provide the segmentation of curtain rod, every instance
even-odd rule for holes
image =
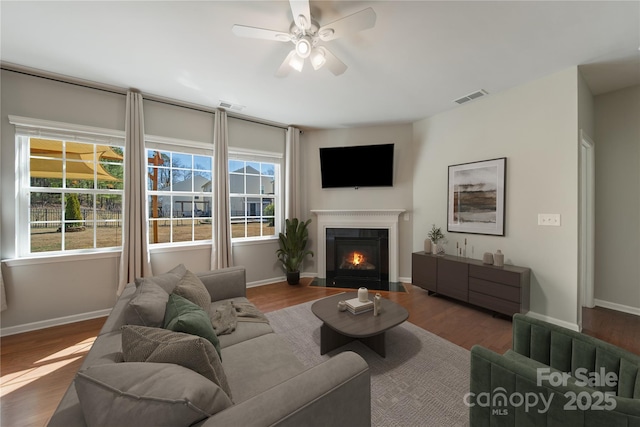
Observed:
[[[98,90],[110,93],[126,96],[128,89],[120,87],[83,79],[71,77],[60,74],[1,61],[0,64],[0,69],[21,74],[44,79],[73,85],[90,89]],[[219,108],[212,108],[150,94],[142,93],[143,99],[169,105],[207,113],[214,113]],[[269,122],[247,116],[227,112],[227,116],[245,121],[287,130],[287,125],[274,122]]]

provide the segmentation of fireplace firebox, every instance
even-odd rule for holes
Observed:
[[[364,286],[374,289],[378,287],[381,282],[387,282],[389,277],[388,230],[384,229],[336,228],[327,228],[326,245],[327,280],[336,285],[353,286]]]

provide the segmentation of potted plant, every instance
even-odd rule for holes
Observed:
[[[433,254],[440,255],[444,254],[444,248],[438,244],[446,238],[442,232],[440,227],[436,227],[435,224],[432,224],[432,228],[429,232],[427,236],[432,242],[434,246],[433,250]]]
[[[300,266],[307,255],[314,255],[312,251],[306,249],[308,238],[308,225],[311,221],[311,218],[305,222],[300,221],[296,218],[291,219],[286,219],[285,228],[285,233],[279,233],[279,248],[276,252],[278,258],[286,272],[287,276],[287,282],[291,285],[299,284],[300,272]]]

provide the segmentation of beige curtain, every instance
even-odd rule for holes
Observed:
[[[129,91],[127,95],[125,130],[125,157],[123,215],[123,247],[120,262],[119,280],[117,294],[121,294],[126,284],[132,282],[135,278],[152,276],[152,271],[149,258],[148,243],[147,203],[146,190],[147,162],[144,141],[144,130],[143,99],[140,93]]]
[[[299,163],[299,138],[300,132],[298,128],[292,127],[288,127],[286,135],[285,160],[285,219],[296,218],[300,218],[301,213],[300,204],[300,184]]]
[[[214,128],[214,161],[213,194],[213,239],[211,257],[211,269],[213,270],[233,266],[231,239],[230,210],[229,192],[228,161],[228,138],[227,115],[226,111],[222,110],[217,110],[215,115]]]

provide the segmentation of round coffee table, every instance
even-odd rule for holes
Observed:
[[[385,332],[407,320],[409,314],[405,308],[394,302],[383,298],[381,302],[381,309],[378,316],[374,316],[372,310],[358,314],[353,314],[348,311],[339,311],[337,307],[338,301],[357,298],[357,293],[351,292],[334,295],[320,300],[312,304],[311,309],[315,316],[324,322],[321,328],[321,355],[344,345],[354,340],[359,340],[384,358],[386,354],[385,347]],[[368,299],[372,300],[371,292]]]

